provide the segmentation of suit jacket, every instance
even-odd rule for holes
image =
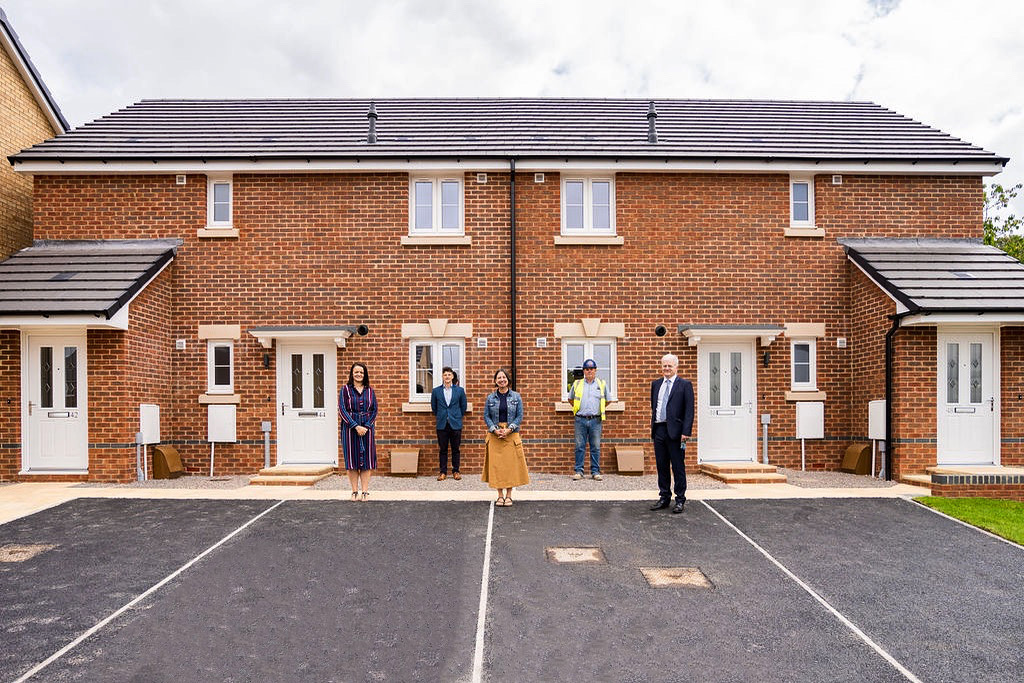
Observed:
[[[692,383],[688,380],[677,376],[673,382],[670,394],[667,399],[666,414],[666,425],[670,439],[679,439],[683,436],[691,437],[694,414],[694,397]],[[665,378],[661,378],[652,382],[651,389],[651,430],[653,439],[658,399]]]
[[[458,385],[453,385],[451,403],[446,404],[442,386],[435,387],[431,393],[431,411],[436,417],[436,430],[442,430],[449,426],[455,430],[462,430],[463,415],[467,410],[467,397],[463,388]]]

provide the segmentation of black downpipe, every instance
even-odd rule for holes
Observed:
[[[517,313],[516,309],[517,293],[516,283],[517,279],[516,262],[516,224],[515,201],[515,159],[510,157],[510,189],[509,193],[510,201],[510,314],[511,336],[511,351],[510,368],[512,375],[512,386],[514,390],[518,376],[516,363],[517,353]]]
[[[903,316],[899,314],[888,316],[892,321],[892,325],[885,335],[885,397],[886,403],[885,407],[886,433],[885,444],[886,448],[885,467],[885,477],[888,482],[892,480],[892,467],[894,450],[892,428],[893,363],[894,351],[894,335],[900,327],[900,323]]]

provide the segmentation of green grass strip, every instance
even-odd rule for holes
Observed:
[[[1016,543],[1024,545],[1024,502],[985,498],[951,498],[930,496],[913,498],[914,500],[962,521],[986,530]]]

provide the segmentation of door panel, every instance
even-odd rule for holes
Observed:
[[[336,464],[338,436],[336,361],[336,348],[332,345],[291,345],[278,348],[278,464]]]
[[[755,384],[752,343],[747,342],[704,344],[699,346],[698,367],[697,411],[699,428],[698,447],[698,460],[703,461],[739,461],[754,460],[756,456],[755,405]]]
[[[88,463],[88,450],[86,366],[86,338],[79,336],[29,336],[26,346],[27,364],[26,400],[24,407],[25,441],[24,468],[29,471],[72,470],[86,470]]]
[[[989,333],[938,334],[938,391],[937,464],[969,464],[988,465],[994,462],[994,430],[997,423],[997,409],[994,382],[993,334]]]

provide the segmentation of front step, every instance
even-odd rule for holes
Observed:
[[[700,472],[712,478],[731,484],[763,484],[786,483],[787,479],[785,475],[781,474],[775,466],[766,465],[751,461],[743,461],[741,462],[724,462],[702,463],[700,467]]]
[[[335,469],[332,465],[282,465],[273,467],[261,469],[259,473],[249,481],[250,485],[276,485],[299,486],[310,486],[332,475]]]
[[[917,486],[930,487],[932,482],[930,474],[907,474],[899,477],[900,482]]]

